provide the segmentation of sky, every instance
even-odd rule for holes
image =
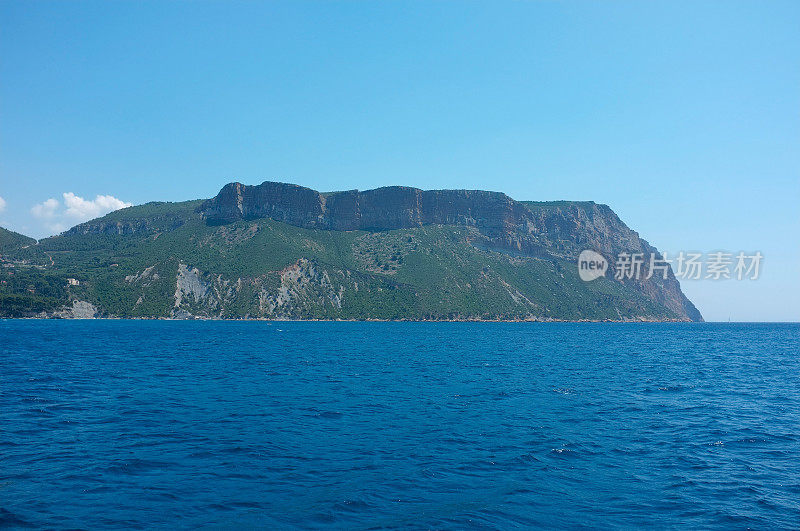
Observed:
[[[396,185],[498,190],[520,200],[591,200],[610,205],[622,220],[657,248],[670,252],[759,251],[764,255],[758,280],[682,281],[682,288],[709,321],[800,321],[800,2],[605,1],[425,2],[91,2],[4,1],[0,3],[0,226],[40,238],[114,209],[155,200],[179,201],[213,196],[226,182],[288,181],[324,191]]]

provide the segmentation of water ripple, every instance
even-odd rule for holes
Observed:
[[[596,527],[799,528],[800,519],[800,325],[453,323],[308,323],[0,320],[0,527],[73,528],[232,527],[283,528],[465,528]]]

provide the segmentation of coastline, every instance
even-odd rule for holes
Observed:
[[[453,319],[385,319],[372,318],[366,319],[322,319],[240,318],[205,317],[199,316],[188,318],[158,317],[118,317],[112,316],[90,317],[36,316],[26,316],[24,317],[2,317],[0,320],[67,320],[71,321],[78,320],[139,321],[216,321],[239,322],[354,322],[362,323],[373,322],[386,322],[445,323],[586,323],[702,323],[707,321],[693,321],[685,319],[650,319],[646,318],[620,319],[567,319],[545,318],[515,319],[485,319],[475,318]]]

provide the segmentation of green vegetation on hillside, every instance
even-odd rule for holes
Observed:
[[[35,244],[37,240],[1,227],[0,228],[0,257],[2,257],[3,252],[12,250],[12,249],[27,245]]]
[[[0,292],[1,316],[50,313],[76,299],[94,304],[101,315],[124,317],[182,317],[342,319],[574,319],[675,318],[675,314],[627,286],[604,278],[591,283],[581,282],[573,264],[564,260],[522,257],[479,248],[480,233],[470,227],[433,225],[381,232],[315,230],[301,228],[266,219],[210,226],[195,212],[199,201],[179,203],[155,203],[124,209],[28,247],[16,246],[8,255]]]

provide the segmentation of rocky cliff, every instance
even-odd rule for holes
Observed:
[[[274,182],[265,182],[256,187],[233,182],[222,188],[216,197],[205,202],[199,210],[210,223],[228,223],[239,220],[267,218],[303,227],[336,230],[364,230],[371,231],[410,228],[430,224],[475,226],[493,235],[503,234],[526,222],[530,213],[526,207],[502,193],[496,192],[461,190],[437,190],[425,191],[411,187],[394,186],[365,191],[343,191],[324,194],[298,185]]]
[[[365,191],[351,191],[324,193],[293,184],[270,182],[249,186],[236,182],[225,185],[217,196],[201,204],[197,210],[209,224],[224,224],[244,220],[267,218],[300,227],[328,230],[342,230],[385,231],[433,225],[465,226],[476,228],[480,236],[473,238],[472,244],[487,249],[534,257],[554,257],[574,261],[583,249],[592,249],[604,255],[612,264],[620,253],[658,254],[657,250],[624,224],[608,206],[589,202],[519,202],[502,193],[476,190],[422,190],[410,187],[394,186]],[[635,289],[683,317],[692,320],[703,320],[699,312],[682,293],[678,282],[670,270],[666,279],[657,277],[623,280]],[[613,278],[614,271],[612,266],[606,274]]]
[[[683,294],[674,276],[616,280],[611,266],[604,277],[588,283],[579,278],[576,259],[587,248],[603,254],[612,265],[619,252],[652,254],[658,252],[618,218],[609,207],[591,202],[519,202],[499,192],[460,190],[424,190],[397,186],[372,190],[323,193],[291,184],[267,182],[257,186],[229,183],[213,199],[168,203],[150,203],[122,209],[38,242],[0,232],[0,316],[321,319],[522,320],[610,320],[625,321],[702,320],[699,313]]]

